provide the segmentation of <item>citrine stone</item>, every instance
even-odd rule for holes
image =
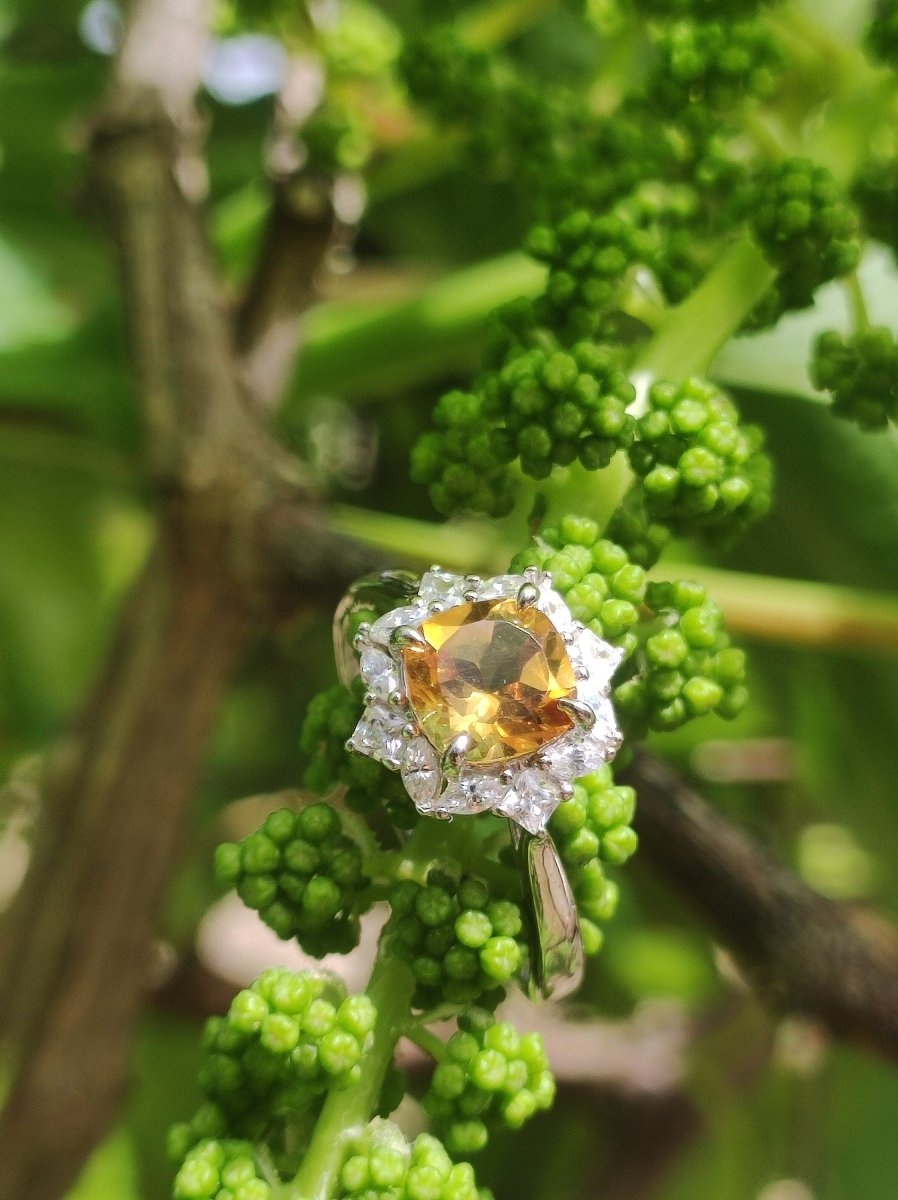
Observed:
[[[459,733],[467,733],[474,742],[465,759],[472,764],[498,764],[530,754],[573,728],[573,721],[557,702],[574,694],[576,679],[563,639],[548,617],[535,607],[521,608],[514,597],[462,604],[427,618],[420,627],[427,648],[408,648],[403,653],[409,702],[427,739],[442,752]]]

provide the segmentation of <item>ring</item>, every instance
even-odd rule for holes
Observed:
[[[547,573],[530,566],[522,573],[491,577],[461,576],[433,567],[420,578],[407,571],[389,571],[358,580],[341,601],[334,618],[335,655],[340,679],[347,686],[360,674],[365,688],[365,710],[346,746],[400,772],[406,789],[420,814],[442,818],[491,812],[508,818],[531,924],[530,994],[535,998],[560,998],[580,985],[584,959],[571,887],[546,825],[559,804],[573,794],[573,781],[612,759],[622,741],[610,696],[611,679],[624,654],[575,620]]]

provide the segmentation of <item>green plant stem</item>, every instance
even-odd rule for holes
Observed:
[[[443,1061],[446,1056],[446,1047],[442,1040],[427,1028],[423,1022],[416,1021],[408,1024],[403,1032],[405,1037],[427,1053],[438,1062]]]
[[[536,296],[543,285],[545,270],[526,255],[515,253],[465,268],[427,285],[411,298],[372,307],[370,303],[334,303],[317,306],[309,315],[307,341],[294,382],[294,394],[299,397],[325,393],[380,395],[440,373],[475,365],[485,322],[494,310],[521,296]]]
[[[395,1047],[408,1022],[414,983],[410,968],[394,954],[386,953],[382,940],[367,990],[378,1012],[373,1043],[363,1060],[361,1077],[353,1086],[331,1091],[324,1104],[308,1149],[289,1190],[291,1200],[326,1200],[334,1194],[345,1157],[348,1138],[371,1119],[376,1107],[385,1075],[393,1058]]]
[[[652,578],[666,579],[687,577],[705,585],[723,611],[729,628],[743,635],[769,641],[827,649],[842,648],[872,652],[898,653],[898,600],[888,595],[814,582],[789,580],[720,570],[704,566],[667,563],[654,568]]]
[[[868,330],[870,326],[869,314],[860,278],[857,270],[850,273],[843,281],[851,311],[854,329],[855,333],[862,333]]]
[[[652,570],[653,579],[688,578],[705,584],[723,610],[730,630],[768,642],[870,651],[898,651],[898,599],[878,592],[717,569],[694,563],[663,563]],[[445,526],[342,506],[331,514],[335,528],[415,566],[429,565],[437,544],[442,565],[455,570],[499,571],[505,569],[514,550],[476,522],[452,522]]]
[[[305,349],[294,381],[293,402],[301,407],[304,398],[327,393],[374,398],[438,375],[476,366],[484,325],[495,310],[514,299],[539,295],[545,270],[523,254],[511,254],[460,270],[426,286],[415,296],[373,308],[369,304],[334,302],[315,307],[309,316]],[[736,331],[776,276],[749,235],[744,235],[729,246],[698,288],[680,305],[664,313],[637,291],[623,303],[625,310],[657,330],[637,359],[636,370],[675,380],[705,370],[725,341]]]
[[[775,280],[776,273],[750,235],[745,232],[725,250],[718,261],[701,283],[681,304],[672,309],[638,357],[633,373],[671,380],[679,380],[707,372],[718,352],[738,329]]]
[[[454,520],[442,525],[346,505],[335,505],[329,511],[330,524],[334,530],[372,545],[381,547],[400,558],[424,567],[437,561],[447,569],[473,571],[479,569],[496,569],[508,560],[512,553],[495,523],[487,520],[469,519]]]
[[[292,386],[288,409],[300,410],[309,397],[336,393],[347,398],[386,399],[398,389],[421,383],[438,376],[477,370],[486,324],[498,308],[522,297],[536,298],[544,285],[545,269],[523,253],[512,253],[465,268],[425,285],[413,296],[373,305],[369,302],[336,301],[316,305],[308,315],[305,347]],[[621,310],[652,329],[664,320],[664,310],[638,286],[622,299]]]
[[[383,936],[366,990],[376,1009],[377,1016],[372,1045],[362,1061],[360,1079],[348,1088],[331,1090],[324,1104],[302,1164],[290,1185],[285,1200],[330,1200],[334,1193],[345,1157],[348,1139],[373,1116],[385,1077],[400,1037],[407,1036],[412,1023],[411,1003],[415,982],[410,969],[390,948]],[[470,843],[471,826],[464,822],[448,823],[424,820],[417,825],[396,861],[395,878],[423,878],[428,866]]]

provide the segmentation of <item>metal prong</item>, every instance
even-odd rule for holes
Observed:
[[[363,696],[363,700],[366,705],[372,704],[377,698],[374,692],[369,690],[365,692]]]
[[[442,571],[441,565],[435,563],[430,565],[429,570],[431,572],[438,572]]]
[[[418,729],[417,725],[411,722],[409,722],[402,726],[401,734],[403,739],[407,741],[413,740],[418,735]]]
[[[574,794],[574,787],[569,781],[563,781],[560,786],[560,792],[563,800],[570,800]]]
[[[401,651],[408,650],[415,652],[422,652],[428,649],[428,643],[420,631],[412,626],[399,626],[391,632],[389,644],[391,652],[397,653]]]
[[[592,729],[596,723],[596,715],[591,706],[582,701],[571,698],[563,698],[558,700],[558,707],[564,712],[571,717],[578,728],[586,730]]]
[[[518,590],[516,599],[518,607],[524,609],[533,607],[539,599],[539,590],[534,584],[529,582],[522,585]]]
[[[589,679],[589,671],[584,667],[581,666],[574,669],[575,678],[580,682],[584,682]]]
[[[514,776],[513,772],[507,768],[500,772],[500,780],[504,785],[509,785],[513,782]]]
[[[353,647],[358,650],[366,646],[370,643],[370,635],[371,625],[367,622],[362,622],[358,627],[357,631],[352,640]]]
[[[565,645],[570,646],[574,644],[575,638],[573,634],[569,632],[565,632],[561,635],[563,641]]]
[[[476,589],[482,584],[482,580],[480,576],[473,574],[469,574],[464,577],[464,585],[469,589]]]
[[[408,698],[404,692],[400,690],[394,690],[389,693],[388,698],[391,704],[397,707],[405,707]]]
[[[446,610],[446,603],[440,600],[436,600],[428,603],[428,612],[432,614],[438,614]]]
[[[441,768],[443,775],[446,779],[457,779],[465,762],[465,757],[473,747],[474,741],[470,734],[463,731],[454,737],[442,755]]]

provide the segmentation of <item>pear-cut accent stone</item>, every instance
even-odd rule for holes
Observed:
[[[374,758],[395,769],[400,765],[404,744],[402,736],[402,715],[382,705],[376,703],[368,706],[350,738],[350,744],[355,751]]]
[[[561,801],[561,782],[541,768],[526,768],[518,773],[514,782],[514,786],[495,810],[512,819],[529,832],[535,834],[545,829],[549,820]]]
[[[575,694],[576,680],[565,643],[551,620],[536,607],[520,609],[514,597],[461,604],[423,619],[419,627],[428,648],[403,651],[408,699],[426,738],[442,753],[459,733],[467,733],[474,743],[465,758],[469,764],[498,764],[531,754],[574,727],[571,718],[557,703]]]
[[[360,672],[366,689],[374,694],[378,699],[385,700],[399,688],[399,673],[396,663],[386,652],[374,646],[366,646],[361,649],[360,662]]]

